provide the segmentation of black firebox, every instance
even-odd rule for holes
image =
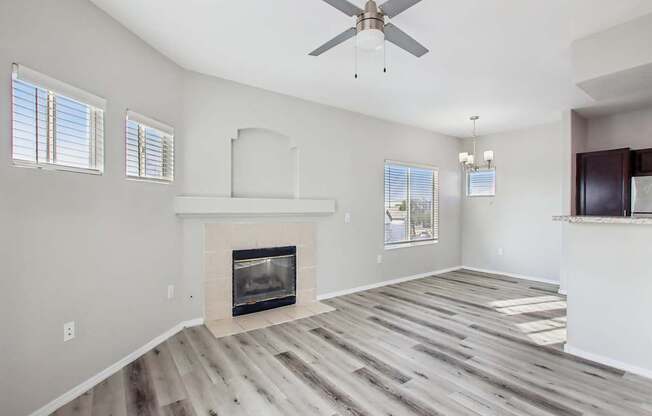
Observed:
[[[237,316],[296,303],[296,246],[265,248],[233,251],[233,316]]]

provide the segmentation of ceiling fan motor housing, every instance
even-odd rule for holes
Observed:
[[[384,14],[381,12],[373,1],[367,1],[364,12],[362,14],[358,15],[356,27],[357,33],[367,30],[371,30],[373,29],[378,30],[384,33],[385,20],[384,19]]]

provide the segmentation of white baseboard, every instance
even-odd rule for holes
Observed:
[[[569,354],[612,367],[620,369],[629,373],[635,374],[652,379],[652,370],[636,366],[613,359],[597,354],[592,353],[572,346],[567,343],[564,347],[564,351]]]
[[[518,274],[500,271],[484,269],[467,266],[462,266],[463,269],[484,273],[502,275],[519,279],[528,280],[532,281],[545,283],[558,286],[560,285],[560,282],[544,278],[529,276]]]
[[[56,410],[78,397],[95,386],[108,378],[153,348],[176,334],[184,328],[202,325],[204,321],[203,317],[191,320],[182,322],[176,325],[164,333],[156,337],[144,345],[110,366],[65,393],[34,412],[29,416],[48,416]]]
[[[204,323],[204,318],[196,318],[191,320],[185,321],[180,324],[179,323],[180,327],[179,331],[184,328],[188,328],[203,325]]]
[[[331,298],[368,290],[376,288],[399,283],[445,273],[461,269],[461,266],[458,266],[449,268],[430,272],[413,275],[380,282],[362,286],[360,286],[340,291],[326,293],[317,296],[317,300],[323,300]]]

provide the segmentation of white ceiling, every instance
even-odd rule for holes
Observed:
[[[155,48],[185,68],[329,105],[462,137],[468,136],[471,128],[468,116],[480,114],[479,134],[509,130],[559,119],[561,110],[589,104],[591,100],[572,84],[570,62],[570,41],[652,11],[652,0],[425,0],[393,19],[394,23],[429,48],[432,52],[418,59],[392,45],[387,48],[388,74],[382,74],[382,54],[361,55],[359,59],[359,79],[354,79],[354,41],[350,40],[320,57],[310,57],[307,53],[355,23],[352,19],[320,0],[90,0]],[[350,0],[362,7],[365,0]]]

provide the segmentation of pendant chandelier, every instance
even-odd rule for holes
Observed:
[[[479,165],[476,161],[476,143],[477,139],[476,132],[476,123],[480,117],[476,115],[469,118],[473,123],[473,154],[466,152],[459,153],[459,161],[465,170],[470,171],[477,171],[481,169],[491,169],[494,158],[494,152],[490,150],[485,151],[483,155],[484,163]]]

